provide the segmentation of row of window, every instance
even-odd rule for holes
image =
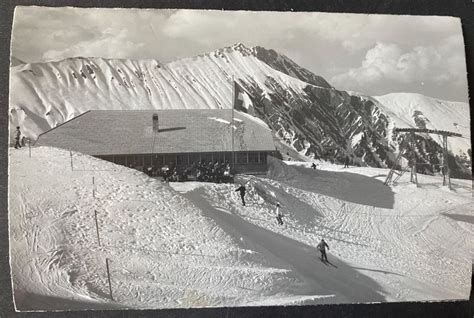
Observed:
[[[118,164],[129,166],[155,166],[153,167],[168,165],[190,165],[194,162],[195,163],[203,161],[207,162],[224,161],[232,162],[232,152],[227,152],[225,153],[196,153],[184,154],[154,155],[150,154],[144,155],[126,155],[100,156],[100,157]],[[267,162],[267,152],[236,152],[234,155],[235,164],[263,164]]]

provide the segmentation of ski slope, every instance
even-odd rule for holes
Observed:
[[[171,308],[374,302],[416,300],[467,299],[470,289],[469,282],[473,249],[474,220],[471,183],[466,180],[453,180],[453,192],[441,187],[440,177],[419,176],[421,187],[417,188],[404,177],[392,188],[381,185],[388,170],[372,168],[348,168],[320,163],[318,170],[309,169],[309,163],[271,161],[268,177],[239,176],[236,181],[246,183],[248,206],[242,207],[236,185],[192,182],[167,184],[149,177],[140,172],[77,153],[73,154],[73,170],[69,152],[57,148],[32,148],[32,159],[26,150],[10,150],[10,185],[9,189],[11,262],[15,303],[19,310],[33,310],[127,308]],[[322,236],[329,244],[329,264],[322,263],[315,248]],[[284,226],[279,226],[275,220],[274,205],[277,201],[282,205]],[[105,264],[105,258],[110,260],[111,283],[114,301],[110,299]],[[100,241],[99,247],[93,211],[97,211]]]

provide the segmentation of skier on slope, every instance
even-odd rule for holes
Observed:
[[[315,170],[316,168],[316,164],[313,162],[311,166],[311,168]]]
[[[245,198],[246,189],[244,185],[241,185],[240,187],[235,190],[235,192],[240,191],[240,194],[243,206],[246,206],[245,201],[244,196]]]
[[[275,210],[276,214],[276,218],[278,222],[279,225],[283,225],[282,217],[283,215],[280,209],[280,205],[277,201]]]
[[[321,255],[321,260],[324,261],[325,259],[326,263],[328,260],[326,255],[326,251],[325,248],[327,247],[329,251],[329,246],[327,244],[324,240],[325,239],[321,239],[320,243],[317,245],[317,249],[320,251]]]

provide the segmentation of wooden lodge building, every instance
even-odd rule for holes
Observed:
[[[264,122],[247,114],[235,111],[233,133],[231,125],[232,110],[147,110],[139,111],[117,110],[90,110],[40,135],[34,146],[52,146],[86,154],[119,164],[140,169],[151,167],[156,171],[165,165],[175,166],[179,169],[204,160],[213,162],[222,160],[232,162],[232,149],[234,149],[234,171],[238,173],[265,173],[267,169],[267,156],[275,151],[275,147],[271,131]]]

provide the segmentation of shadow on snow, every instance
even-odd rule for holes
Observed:
[[[212,219],[229,235],[234,238],[236,243],[243,248],[250,248],[277,259],[293,269],[309,287],[301,289],[302,295],[322,295],[335,294],[335,298],[328,301],[332,303],[379,302],[385,301],[382,287],[371,278],[357,271],[339,259],[328,253],[328,259],[335,267],[329,267],[319,260],[319,253],[316,248],[285,236],[255,225],[228,211],[224,212],[222,208],[214,207],[204,198],[205,194],[204,189],[196,189],[183,195],[195,204],[194,205],[202,210],[204,215]]]
[[[124,309],[124,307],[112,302],[95,302],[88,300],[83,300],[63,298],[55,296],[41,295],[30,293],[26,293],[20,296],[15,292],[15,302],[16,306],[19,311],[38,311],[45,310],[49,311],[74,310],[111,310]]]
[[[448,217],[457,221],[473,224],[474,224],[474,216],[472,215],[454,214],[450,214],[444,213],[442,214]]]
[[[358,204],[381,208],[393,209],[394,203],[394,194],[389,186],[385,186],[383,182],[375,178],[355,173],[318,170],[300,166],[289,166],[280,161],[275,160],[271,160],[270,165],[270,173],[272,177],[284,184],[307,191]]]

